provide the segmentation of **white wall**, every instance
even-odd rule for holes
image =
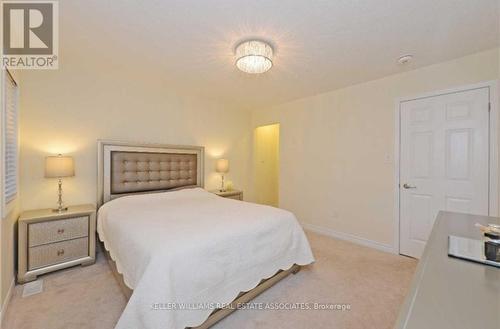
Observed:
[[[253,111],[253,127],[270,123],[280,123],[281,146],[280,155],[280,206],[294,212],[301,221],[319,229],[368,241],[383,248],[389,248],[393,245],[394,215],[394,111],[396,98],[415,95],[499,78],[498,51],[495,49],[447,62],[399,74],[269,108]],[[387,164],[386,155],[390,160]]]
[[[215,189],[220,183],[220,178],[214,171],[214,160],[219,157],[227,157],[231,162],[232,169],[227,178],[233,180],[235,187],[244,189],[249,185],[246,173],[250,169],[251,153],[251,135],[250,130],[251,116],[249,112],[226,108],[214,101],[179,95],[171,91],[174,86],[163,85],[160,74],[152,76],[107,65],[94,66],[95,63],[73,63],[67,58],[57,71],[34,71],[23,73],[21,104],[21,184],[23,195],[21,206],[23,210],[42,207],[55,206],[57,185],[55,180],[44,178],[44,156],[61,153],[75,156],[76,177],[63,180],[64,195],[66,204],[95,203],[96,197],[97,139],[108,139],[159,143],[206,146],[206,187]]]

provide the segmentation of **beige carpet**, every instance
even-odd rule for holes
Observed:
[[[350,310],[294,310],[269,311],[265,310],[239,310],[217,324],[213,329],[288,328],[365,328],[388,329],[392,328],[414,272],[417,261],[406,257],[393,255],[315,234],[308,234],[317,263],[304,269],[296,275],[291,275],[255,299],[254,302],[265,303],[301,303],[299,302],[350,304]],[[8,308],[3,329],[57,329],[90,328],[109,329],[113,328],[123,309],[126,302],[104,258],[99,253],[97,264],[87,267],[77,267],[43,276],[45,290],[39,294],[22,298],[22,286],[16,286],[13,297]]]

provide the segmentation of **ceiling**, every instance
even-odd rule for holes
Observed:
[[[164,84],[166,89],[208,97],[238,108],[255,108],[273,105],[447,60],[495,47],[498,43],[498,0],[335,0],[325,1],[285,0],[142,0],[65,0],[60,2],[60,66],[97,58],[102,65],[121,67],[133,80],[135,72],[145,73]],[[234,45],[248,38],[257,38],[269,41],[275,48],[274,68],[262,75],[248,75],[237,70],[234,64]],[[414,54],[414,62],[404,67],[397,64],[397,57],[409,53]]]

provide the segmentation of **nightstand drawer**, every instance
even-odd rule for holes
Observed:
[[[88,236],[89,226],[89,216],[81,216],[83,217],[78,217],[35,223],[28,225],[28,233],[29,247],[32,247],[50,243]]]
[[[60,242],[34,247],[29,248],[28,261],[28,269],[31,270],[64,262],[89,256],[88,243],[88,238],[85,237],[67,241]]]

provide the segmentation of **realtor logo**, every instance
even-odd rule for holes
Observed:
[[[2,1],[1,5],[2,29],[2,41],[1,64],[3,68],[20,69],[58,69],[58,1]]]

